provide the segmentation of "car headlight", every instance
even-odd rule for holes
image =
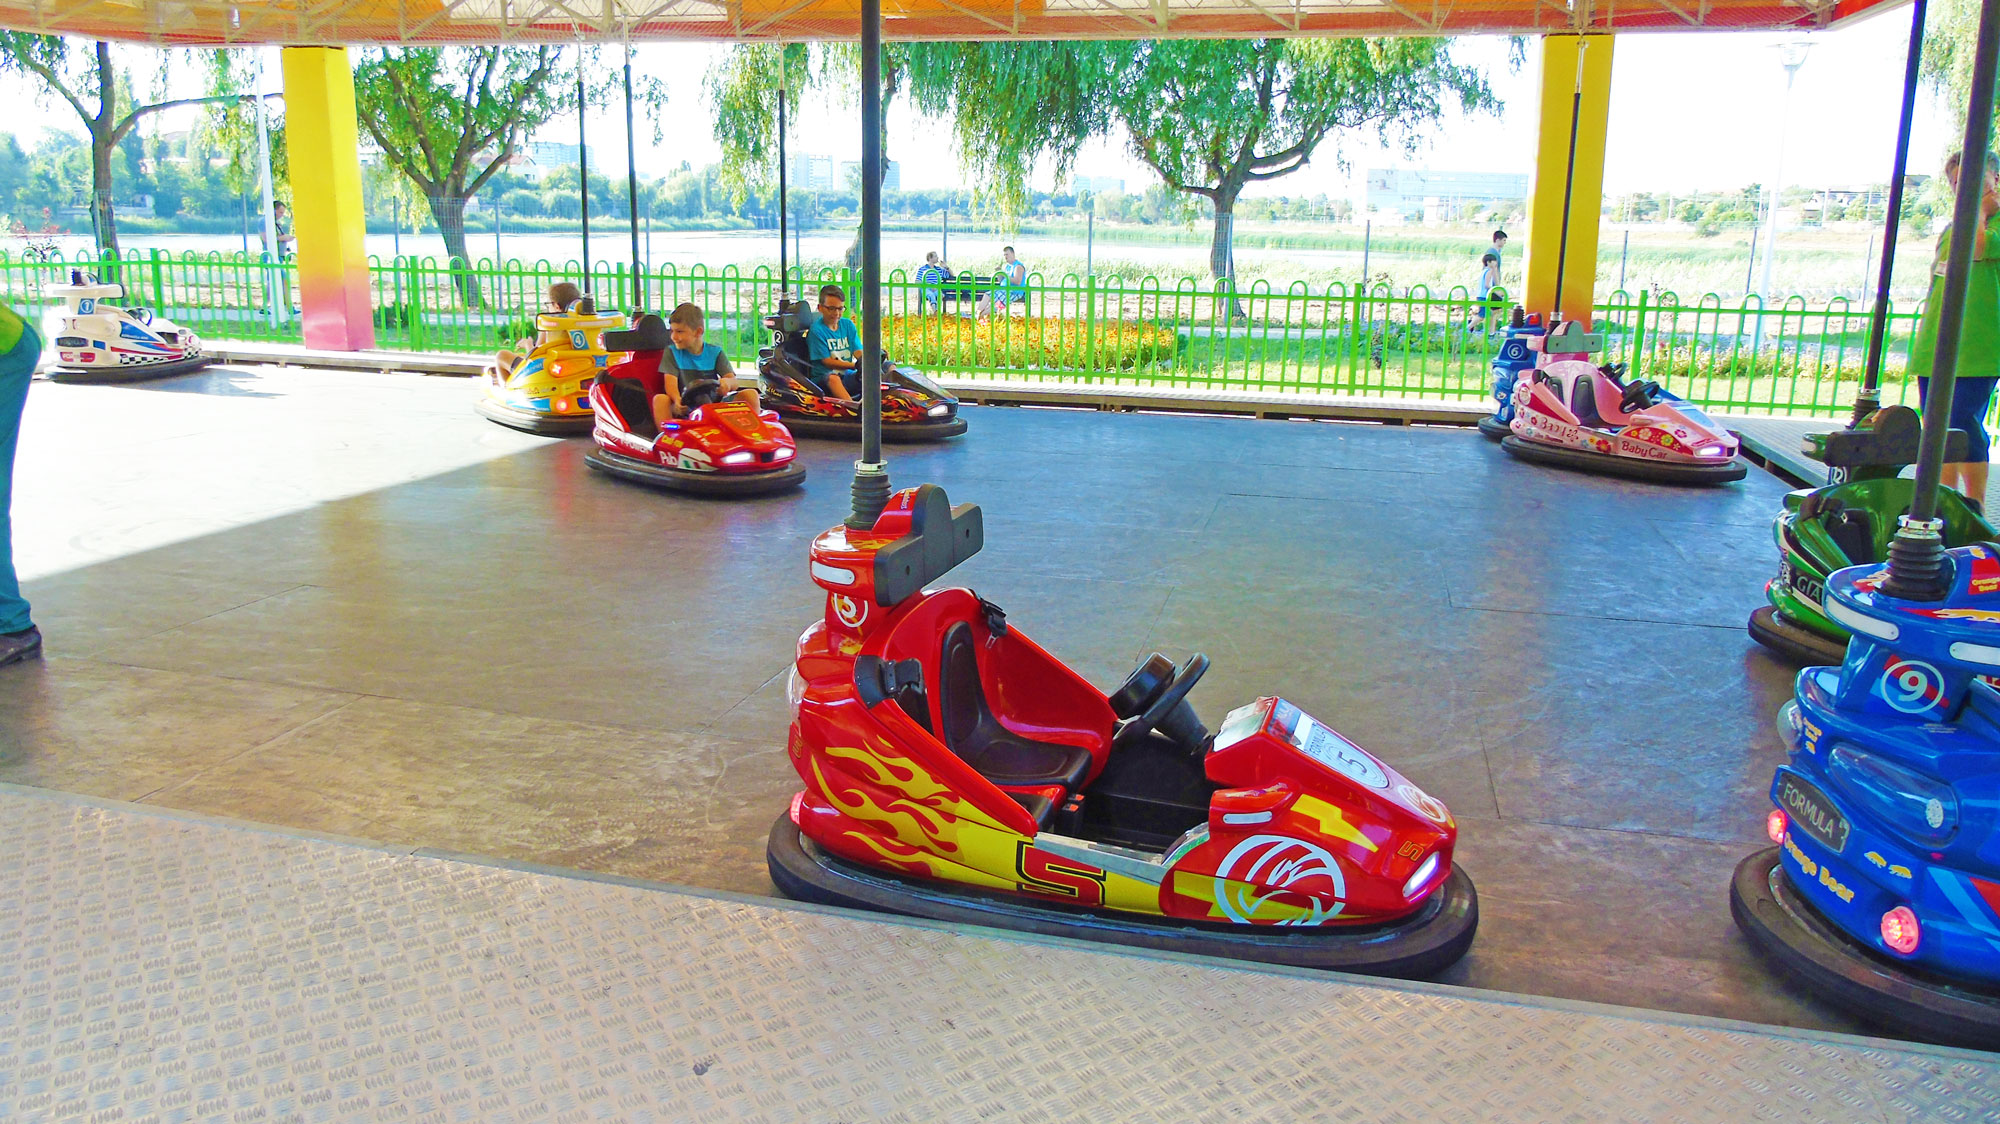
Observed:
[[[1403,888],[1403,895],[1407,901],[1423,890],[1439,867],[1439,854],[1434,851],[1423,861],[1406,882]]]
[[[1919,846],[1934,848],[1948,844],[1958,825],[1959,811],[1955,790],[1948,784],[1846,743],[1837,743],[1827,757],[1826,774],[1836,789],[1858,807]]]
[[[1794,751],[1799,747],[1802,728],[1802,719],[1797,701],[1793,699],[1788,701],[1777,714],[1776,724],[1781,743],[1789,750]]]
[[[748,451],[737,451],[726,454],[720,458],[720,463],[726,465],[737,465],[751,463],[755,458],[755,454]]]
[[[773,452],[772,456],[774,461],[781,461],[789,459],[794,456],[795,450],[788,448],[780,447]]]
[[[950,406],[945,404],[939,404],[929,408],[928,415],[934,417],[939,417],[947,415],[950,411]]]

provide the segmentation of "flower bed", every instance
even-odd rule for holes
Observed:
[[[946,315],[891,316],[884,320],[884,345],[892,356],[921,368],[954,369],[1086,370],[1098,371],[1133,370],[1170,361],[1180,346],[1174,330],[1138,320],[1100,320],[1091,325],[1082,319],[1003,317],[972,319]]]

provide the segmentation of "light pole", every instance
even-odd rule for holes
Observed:
[[[1777,230],[1777,214],[1782,178],[1786,128],[1788,121],[1790,97],[1796,73],[1803,64],[1813,44],[1810,40],[1796,39],[1779,46],[1780,60],[1786,75],[1785,93],[1781,108],[1776,149],[1776,159],[1771,182],[1767,190],[1765,248],[1759,283],[1760,308],[1753,345],[1753,363],[1763,341],[1764,312],[1768,307],[1772,291],[1772,278]]]

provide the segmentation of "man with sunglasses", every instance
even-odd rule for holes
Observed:
[[[808,356],[812,363],[812,373],[820,382],[821,388],[833,397],[849,401],[853,400],[842,379],[842,373],[857,371],[862,344],[858,330],[852,319],[844,318],[845,297],[840,285],[827,284],[820,289],[818,308],[820,319],[813,322],[808,329]]]

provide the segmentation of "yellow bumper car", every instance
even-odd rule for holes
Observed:
[[[614,311],[599,312],[589,297],[572,302],[564,312],[539,314],[536,319],[537,340],[524,356],[504,352],[483,370],[478,412],[499,424],[541,435],[576,436],[589,434],[595,424],[588,393],[598,375],[626,356],[608,353],[603,342],[604,332],[627,327],[624,315]]]

